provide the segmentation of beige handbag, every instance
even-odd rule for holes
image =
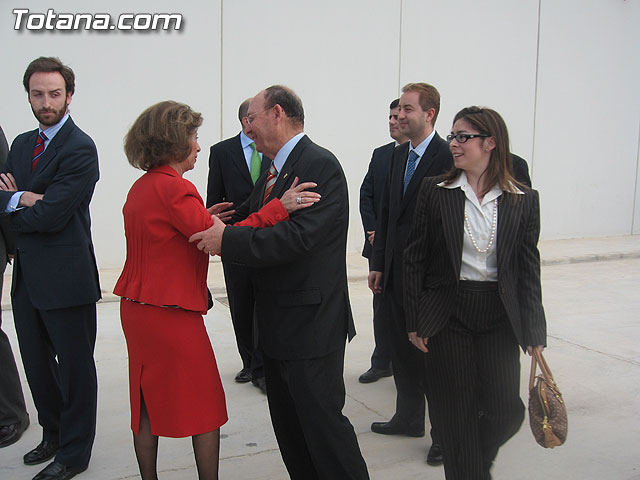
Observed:
[[[531,429],[538,444],[545,448],[552,448],[562,445],[566,440],[568,428],[568,422],[567,411],[561,393],[541,352],[534,348],[532,358],[529,388],[529,416]],[[536,376],[536,364],[540,365],[541,375]]]

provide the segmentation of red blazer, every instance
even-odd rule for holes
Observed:
[[[195,243],[189,243],[188,238],[193,234],[211,227],[213,222],[195,186],[169,166],[165,165],[151,169],[134,183],[129,192],[123,210],[127,248],[127,255],[124,268],[114,290],[116,295],[152,305],[175,305],[187,310],[207,313],[207,289],[206,284],[209,256],[198,250]],[[290,217],[278,199],[271,202],[258,212],[237,225],[260,227],[271,226]]]

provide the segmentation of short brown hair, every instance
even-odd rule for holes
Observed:
[[[438,116],[440,108],[440,95],[437,89],[433,86],[426,83],[421,82],[417,83],[409,83],[402,88],[402,93],[411,92],[419,92],[419,102],[423,111],[426,111],[431,108],[432,108],[436,111],[432,120],[432,125],[434,125]]]
[[[75,88],[75,76],[73,70],[61,62],[59,58],[55,57],[39,57],[31,62],[28,66],[23,77],[23,85],[27,93],[29,93],[29,84],[30,78],[34,73],[41,72],[57,72],[61,74],[65,82],[66,93],[73,95]]]
[[[250,102],[253,98],[249,98],[245,100],[244,100],[239,107],[238,112],[238,118],[241,124],[244,127],[242,120],[247,115]]]
[[[201,114],[192,110],[188,105],[173,101],[163,101],[148,108],[138,117],[126,135],[124,141],[124,150],[130,164],[136,168],[146,171],[154,167],[167,164],[174,161],[182,162],[187,158],[191,150],[191,137],[202,123],[203,119]]]

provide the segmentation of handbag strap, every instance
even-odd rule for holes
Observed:
[[[541,352],[536,349],[534,352],[537,362],[540,366],[540,369],[544,377],[547,381],[551,381],[553,384],[553,376],[549,367],[544,357]]]
[[[534,387],[536,368],[536,363],[537,365],[535,353],[534,355],[533,353],[531,356],[531,367],[529,383],[529,391],[532,391]]]
[[[543,355],[538,349],[534,348],[533,351],[531,363],[531,367],[529,385],[529,391],[531,391],[534,387],[535,380],[536,376],[536,366],[539,365],[543,378],[548,382],[554,384],[553,376]]]

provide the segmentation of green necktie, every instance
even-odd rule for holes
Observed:
[[[258,152],[257,152],[255,143],[251,142],[250,146],[252,149],[251,163],[251,167],[250,171],[253,184],[255,184],[260,175],[261,167],[261,158]]]

